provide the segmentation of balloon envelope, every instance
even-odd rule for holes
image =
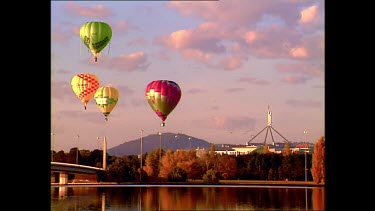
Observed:
[[[94,97],[95,93],[99,87],[100,82],[97,76],[93,74],[85,73],[79,73],[81,74],[76,74],[71,80],[71,86],[73,90],[73,91],[79,99],[84,105],[85,110],[86,109],[88,102]]]
[[[91,51],[94,56],[95,62],[97,61],[97,54],[101,52],[101,50],[105,48],[110,41],[112,37],[112,30],[110,26],[106,23],[104,22],[93,21],[89,21],[91,22],[87,22],[81,26],[80,31],[80,38],[88,49]]]
[[[106,87],[99,87],[96,92],[94,96],[94,97],[96,104],[104,115],[106,120],[108,120],[108,116],[116,105],[118,101],[119,97],[119,93],[117,89],[113,87],[109,86],[104,86]]]
[[[151,107],[160,119],[163,121],[162,126],[164,126],[164,122],[170,113],[172,112],[179,102],[181,98],[181,90],[179,86],[176,82],[168,80],[154,80],[148,84],[145,91],[145,95],[148,102]]]

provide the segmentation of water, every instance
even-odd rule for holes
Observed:
[[[147,210],[258,210],[325,210],[325,187],[275,186],[242,186],[238,185],[228,186],[190,185],[182,186],[164,185],[166,186],[136,185],[91,186],[89,186],[75,186],[51,187],[51,210],[56,211],[64,210],[65,211],[72,210],[89,211],[98,210],[103,211],[132,210],[146,211]]]

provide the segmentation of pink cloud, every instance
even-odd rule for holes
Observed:
[[[216,127],[223,128],[224,128],[225,125],[227,120],[226,117],[220,116],[214,116],[210,118],[211,124]]]
[[[188,48],[190,40],[192,39],[192,31],[186,30],[178,30],[180,31],[173,32],[170,36],[168,40],[166,40],[166,42],[170,48],[175,49],[179,49]]]
[[[301,16],[300,23],[305,24],[310,23],[316,20],[318,16],[317,17],[318,11],[318,7],[317,5],[313,5],[313,6],[307,8],[301,11]]]
[[[133,71],[141,69],[146,69],[148,66],[147,55],[143,52],[138,52],[126,55],[121,55],[117,57],[110,59],[108,63],[108,67],[111,69],[116,69],[120,71]]]
[[[65,6],[64,8],[68,14],[74,15],[75,16],[84,17],[99,18],[103,18],[111,16],[112,12],[111,10],[107,8],[100,4],[89,7],[82,6],[74,2],[68,2]]]
[[[195,49],[206,52],[215,53],[223,53],[225,50],[224,46],[220,43],[221,39],[219,34],[223,35],[220,28],[215,24],[208,23],[204,23],[195,29],[186,29],[180,30],[173,32],[167,37],[161,38],[161,42],[166,46],[171,49],[179,51],[187,49]]]
[[[307,51],[306,48],[302,47],[298,47],[296,48],[292,48],[290,51],[290,55],[291,53],[292,57],[299,58],[305,58],[309,56]]]
[[[232,56],[228,57],[221,59],[220,64],[219,66],[223,67],[226,70],[234,70],[239,68],[242,67],[243,63],[242,61],[245,60],[241,57]]]
[[[301,33],[298,22],[303,19],[305,23],[311,21],[318,22],[322,15],[319,11],[320,7],[308,5],[311,2],[291,1],[290,2],[266,0],[261,2],[249,0],[238,4],[234,4],[230,1],[220,2],[198,2],[174,1],[167,3],[168,7],[178,10],[182,15],[199,17],[203,19],[202,23],[195,28],[178,30],[160,39],[161,44],[180,53],[185,58],[206,64],[206,66],[227,70],[233,70],[240,69],[244,61],[249,57],[272,59],[282,59],[282,58],[314,61],[316,59],[323,59],[324,55],[324,36],[320,33],[311,33],[305,34]],[[301,13],[302,7],[306,8]],[[214,61],[219,61],[215,65]],[[308,30],[314,30],[313,27]]]
[[[297,23],[300,17],[300,7],[305,5],[310,2],[296,1],[283,1],[265,0],[261,1],[255,0],[248,0],[246,1],[242,1],[241,4],[237,4],[232,1],[221,1],[219,5],[216,1],[196,1],[198,2],[190,1],[174,1],[168,2],[167,7],[178,10],[182,15],[198,17],[206,21],[214,21],[226,24],[233,21],[234,22],[249,25],[254,25],[263,18],[263,14],[268,14],[275,17],[279,17],[285,21],[288,25]]]
[[[131,54],[125,55],[123,54],[116,57],[111,57],[111,58],[101,53],[98,57],[98,62],[96,63],[92,61],[94,60],[89,60],[85,59],[83,62],[88,65],[95,65],[95,66],[109,69],[113,69],[119,71],[128,71],[145,70],[149,66],[149,62],[147,56],[144,52],[137,52]]]
[[[250,31],[246,32],[244,36],[243,35],[243,39],[247,42],[246,43],[250,44],[254,42],[256,40],[257,36],[255,31]]]
[[[243,131],[244,129],[253,128],[256,122],[254,119],[247,117],[230,117],[218,116],[214,116],[209,119],[210,123],[208,124],[213,127],[226,129],[231,131],[232,132],[236,130],[240,130]]]
[[[199,50],[195,49],[186,49],[181,52],[181,53],[184,58],[192,59],[195,60],[199,61],[203,63],[209,63],[207,62],[213,58],[213,54],[205,53]]]

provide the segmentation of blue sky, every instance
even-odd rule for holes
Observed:
[[[125,142],[140,138],[140,129],[145,136],[161,132],[182,133],[214,143],[245,144],[253,136],[267,126],[267,118],[268,106],[272,112],[273,127],[291,142],[305,141],[304,129],[308,131],[306,138],[308,142],[314,142],[321,136],[325,136],[325,50],[324,1],[246,0],[224,0],[220,1],[51,1],[51,137],[53,149],[67,151],[78,145],[80,149],[92,150],[100,147],[100,140],[106,137],[109,149]],[[72,78],[77,73],[94,73],[100,80],[100,86],[112,85],[118,89],[120,94],[119,102],[113,110],[107,122],[92,98],[85,110],[69,84]],[[167,118],[165,127],[160,127],[160,119],[147,103],[144,92],[148,82],[161,79],[175,81],[182,89],[181,101]],[[79,28],[88,21],[103,21],[111,26],[113,35],[109,44],[100,52],[97,63],[93,62],[93,56],[82,43],[79,36]],[[265,137],[265,131],[252,141],[263,142]],[[273,132],[275,142],[282,142],[283,138]],[[269,135],[266,142],[272,142]]]

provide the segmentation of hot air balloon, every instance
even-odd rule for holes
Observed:
[[[108,23],[95,21],[89,21],[91,22],[87,22],[81,26],[80,31],[80,38],[86,46],[92,53],[94,56],[94,61],[97,62],[97,54],[101,52],[101,50],[105,48],[110,41],[112,37],[112,30]]]
[[[117,89],[111,86],[106,86],[104,87],[99,87],[96,92],[94,96],[94,97],[96,104],[104,115],[105,116],[105,120],[108,121],[108,116],[111,112],[117,103],[119,98],[119,93]]]
[[[81,74],[76,74],[71,80],[71,86],[73,90],[76,95],[84,105],[84,109],[86,110],[88,102],[94,97],[95,93],[99,87],[100,82],[98,78],[94,74],[84,73],[79,73]]]
[[[158,116],[162,121],[161,126],[164,127],[165,125],[165,121],[169,115],[177,105],[179,103],[181,96],[181,90],[179,86],[176,82],[168,80],[154,80],[148,84],[145,91],[145,95],[148,102],[151,107]]]

